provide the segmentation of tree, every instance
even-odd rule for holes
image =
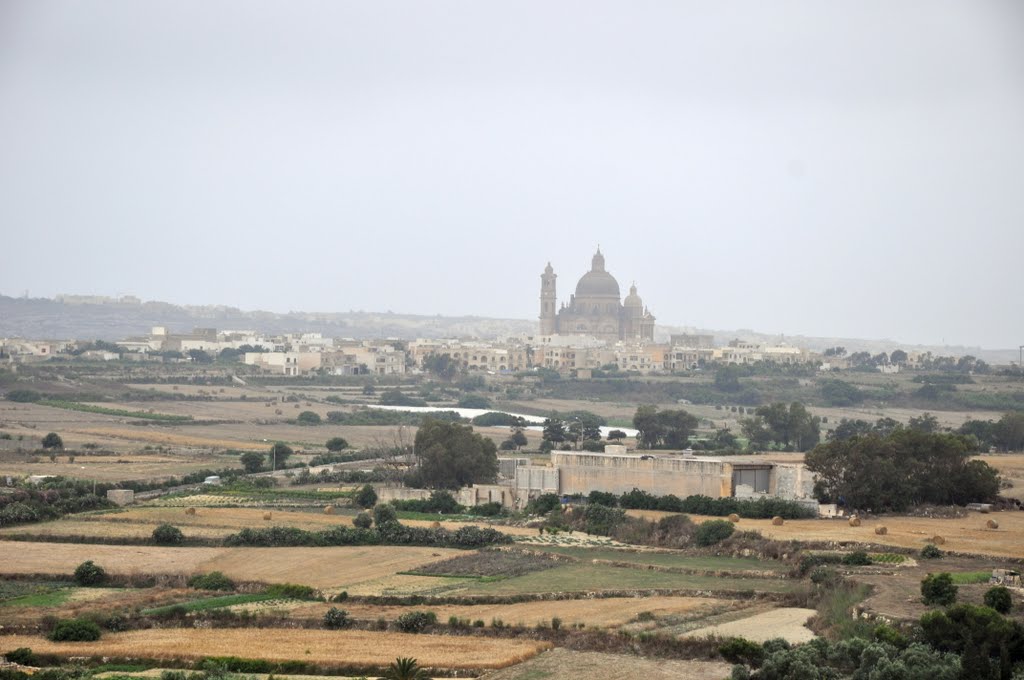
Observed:
[[[328,451],[335,452],[341,451],[350,447],[348,442],[344,438],[338,437],[333,437],[325,442],[325,447]]]
[[[102,585],[106,580],[107,576],[104,569],[90,560],[79,564],[74,571],[73,578],[78,585],[88,587],[94,587]]]
[[[254,451],[250,451],[242,454],[239,459],[246,472],[250,474],[260,472],[263,468],[264,455]]]
[[[904,365],[908,360],[908,354],[904,350],[900,349],[896,349],[891,353],[889,358],[891,363],[895,364]]]
[[[817,445],[820,440],[820,432],[821,418],[811,415],[803,404],[796,402],[789,404],[779,402],[763,406],[757,409],[753,418],[743,420],[740,427],[753,444],[761,448],[767,448],[769,441],[786,450],[806,451]]]
[[[449,355],[445,354],[430,353],[423,358],[422,362],[422,366],[424,370],[435,375],[441,379],[449,382],[455,377],[458,372],[459,368]]]
[[[829,438],[833,440],[846,440],[856,436],[861,436],[869,434],[873,432],[873,427],[869,422],[858,419],[851,419],[843,418],[829,434]]]
[[[684,410],[660,410],[654,405],[645,405],[639,407],[634,415],[633,422],[634,426],[638,431],[637,440],[639,448],[648,449],[660,448],[675,449],[682,449],[688,446],[690,436],[696,429],[699,422],[698,418]]]
[[[984,605],[1004,615],[1009,613],[1012,608],[1012,597],[1009,589],[1003,586],[996,586],[987,590],[984,595]]]
[[[735,527],[733,523],[727,520],[711,520],[700,523],[697,527],[694,534],[694,538],[697,545],[704,547],[716,544],[729,537],[733,534]]]
[[[919,432],[928,433],[938,432],[940,428],[937,417],[927,412],[918,417],[911,417],[908,424],[908,428]]]
[[[1019,411],[1006,413],[995,425],[995,438],[997,446],[1006,451],[1017,451],[1024,450],[1024,412]]]
[[[397,513],[393,505],[389,504],[376,504],[373,509],[373,520],[378,529],[390,525],[398,523]]]
[[[737,437],[727,428],[721,428],[716,431],[714,436],[708,442],[711,447],[715,450],[735,450],[738,446]]]
[[[566,440],[566,435],[565,424],[557,418],[549,417],[543,422],[543,439],[554,444],[560,443]]]
[[[268,459],[271,465],[272,469],[283,468],[288,458],[293,454],[293,450],[286,444],[282,442],[276,442],[270,449],[268,453]]]
[[[431,488],[454,489],[476,483],[491,483],[496,479],[498,467],[495,445],[493,441],[474,432],[472,426],[426,417],[415,435],[415,452],[419,472],[425,485]]]
[[[953,604],[956,599],[958,588],[954,583],[950,574],[944,572],[935,574],[929,574],[922,580],[921,585],[922,602],[927,605],[934,605],[947,606]]]
[[[152,535],[153,540],[159,545],[167,546],[178,545],[182,543],[184,539],[183,534],[180,529],[172,525],[164,523],[160,525],[153,530]]]
[[[56,642],[75,641],[93,641],[98,640],[101,636],[101,631],[98,625],[94,622],[88,619],[80,618],[82,619],[70,619],[58,621],[49,635],[49,639]]]
[[[43,449],[63,450],[64,447],[62,439],[56,432],[50,432],[42,438],[41,444]]]
[[[842,380],[834,379],[828,379],[820,382],[820,389],[822,396],[828,405],[833,406],[850,406],[860,403],[864,398],[863,392],[855,386]]]
[[[528,444],[528,440],[524,432],[521,428],[516,428],[513,432],[510,439],[516,447],[518,449]]]
[[[354,526],[361,529],[368,529],[372,526],[373,520],[373,516],[368,512],[360,512],[352,520]]]
[[[627,436],[625,432],[619,429],[614,429],[609,431],[607,438],[610,441],[615,441],[627,438]]]
[[[323,618],[324,627],[330,629],[338,629],[343,628],[349,625],[350,621],[347,611],[336,607],[331,607],[325,614]]]
[[[737,366],[729,365],[722,365],[715,370],[714,384],[716,389],[726,392],[738,392],[741,388],[741,384],[739,379],[740,371]]]
[[[378,496],[374,489],[371,485],[367,484],[360,488],[353,499],[356,505],[362,508],[367,509],[372,508],[378,502]]]
[[[303,411],[297,416],[296,422],[301,425],[307,425],[311,426],[320,425],[322,421],[321,417],[316,413],[312,411]]]
[[[474,394],[470,394],[464,396],[458,400],[457,407],[471,409],[490,409],[492,406],[491,401],[482,395]]]

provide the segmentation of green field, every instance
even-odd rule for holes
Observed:
[[[60,605],[65,603],[72,593],[72,589],[68,588],[58,588],[60,589],[46,590],[40,592],[28,594],[0,601],[0,607],[51,607]]]
[[[788,566],[780,562],[769,560],[760,560],[753,558],[740,558],[709,556],[691,556],[671,553],[639,552],[602,548],[585,548],[558,546],[530,546],[537,550],[573,557],[587,561],[596,559],[641,565],[650,565],[670,568],[689,569],[697,571],[767,571],[784,572],[788,570]]]
[[[193,416],[174,415],[141,411],[131,411],[123,409],[105,407],[77,402],[47,399],[38,401],[40,405],[69,410],[123,417],[153,420],[164,422],[188,422],[193,420]]]
[[[264,593],[250,593],[246,594],[236,594],[199,599],[181,603],[143,610],[142,614],[151,615],[158,615],[167,613],[179,607],[188,612],[198,612],[241,604],[247,604],[267,601],[281,598],[275,595]]]
[[[984,571],[958,572],[950,573],[954,584],[963,585],[986,583],[990,580],[992,573],[989,569]]]

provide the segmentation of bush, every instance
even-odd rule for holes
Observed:
[[[718,543],[730,537],[734,531],[734,527],[733,523],[725,520],[712,520],[704,522],[697,526],[694,536],[695,541],[698,546],[707,547]]]
[[[588,504],[595,504],[613,508],[618,506],[618,497],[612,493],[597,491],[591,491],[587,498]]]
[[[68,641],[93,641],[98,640],[101,636],[101,631],[98,625],[94,622],[87,619],[65,619],[57,622],[49,636],[50,640],[59,642]]]
[[[76,583],[81,586],[90,587],[94,587],[102,585],[107,580],[107,575],[104,569],[90,560],[80,564],[75,570],[73,576]]]
[[[845,555],[842,559],[842,564],[850,566],[863,566],[872,564],[872,560],[864,550],[858,550]]]
[[[928,544],[920,551],[920,556],[925,559],[939,559],[943,557],[943,551],[933,544]]]
[[[263,454],[254,451],[250,451],[242,454],[238,459],[247,473],[255,473],[260,472],[263,468]]]
[[[743,664],[756,667],[760,665],[764,656],[764,651],[761,645],[740,637],[734,637],[727,640],[719,646],[718,651],[725,660],[731,663],[738,664]]]
[[[286,583],[284,584],[275,584],[270,586],[265,590],[266,594],[274,598],[287,599],[312,600],[318,599],[318,592],[312,587],[304,585]]]
[[[219,571],[216,571],[205,574],[198,574],[194,575],[188,579],[187,584],[189,587],[199,590],[230,591],[235,589],[235,585],[232,580]]]
[[[478,516],[494,517],[503,514],[504,508],[500,502],[488,502],[476,506],[471,509],[471,513]]]
[[[398,524],[397,514],[394,507],[388,504],[378,504],[373,508],[374,522],[378,529],[390,524]]]
[[[987,590],[984,595],[984,605],[1002,614],[1007,614],[1011,611],[1012,605],[1012,597],[1010,591],[1006,587],[1000,586],[996,586]]]
[[[826,567],[815,567],[810,574],[810,579],[814,584],[827,589],[831,589],[838,585],[843,579],[836,570]]]
[[[419,633],[437,622],[437,618],[435,612],[425,611],[413,611],[402,614],[397,618],[396,623],[397,627],[403,632],[408,633]]]
[[[41,443],[43,449],[53,449],[62,450],[64,447],[61,437],[55,432],[51,432],[44,436]]]
[[[372,526],[373,520],[372,515],[367,512],[361,512],[353,518],[352,522],[355,527],[363,529],[368,529]]]
[[[320,425],[322,421],[321,417],[316,413],[312,411],[303,411],[297,416],[296,422],[301,425]]]
[[[347,611],[332,606],[325,614],[323,620],[324,627],[331,629],[338,629],[343,628],[350,624],[350,620]]]
[[[950,574],[945,573],[930,574],[923,579],[921,583],[922,602],[927,605],[936,605],[947,606],[953,604],[956,599],[958,588],[954,583]]]
[[[169,524],[162,524],[153,530],[152,535],[153,540],[159,545],[166,546],[179,545],[184,539],[183,534],[179,528]]]
[[[539,515],[545,515],[552,510],[561,507],[561,502],[559,496],[554,493],[545,493],[532,500],[527,504],[526,511],[528,514]]]
[[[338,437],[334,437],[326,441],[325,447],[328,451],[335,452],[349,448],[349,443],[344,438]]]
[[[357,506],[366,509],[372,508],[378,502],[378,496],[374,489],[371,485],[366,484],[357,492],[353,500]]]
[[[5,656],[8,662],[21,665],[37,665],[33,662],[37,661],[31,649],[26,647],[21,647],[6,653]]]

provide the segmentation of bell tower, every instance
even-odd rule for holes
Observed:
[[[540,322],[539,329],[540,335],[552,335],[556,333],[556,281],[557,277],[549,261],[541,277],[540,314],[539,318]]]

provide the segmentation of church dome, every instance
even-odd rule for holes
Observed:
[[[614,297],[618,300],[620,296],[620,289],[617,280],[604,269],[604,258],[599,248],[592,261],[592,269],[581,278],[576,286],[575,298],[592,297]]]
[[[643,307],[642,299],[640,297],[637,293],[637,289],[635,284],[631,286],[629,295],[625,299],[623,303],[625,307],[635,307],[639,308]]]

